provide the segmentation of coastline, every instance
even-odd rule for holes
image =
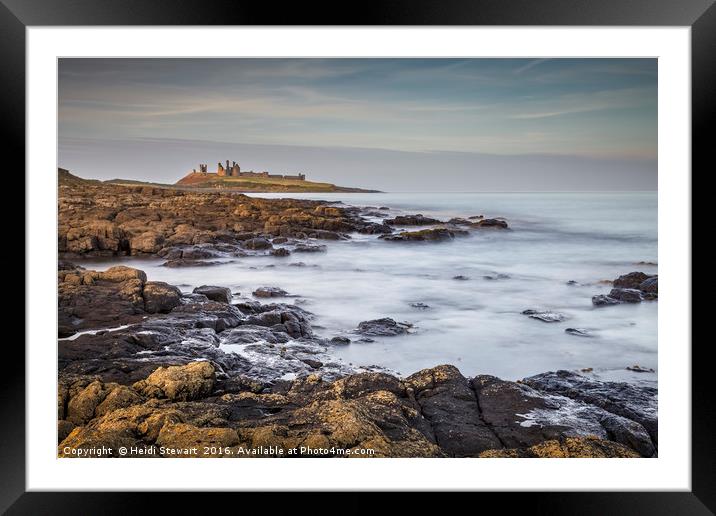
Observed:
[[[168,267],[210,266],[217,257],[324,252],[322,241],[340,240],[352,232],[395,241],[448,241],[470,231],[510,231],[507,220],[474,217],[445,222],[417,216],[378,223],[368,213],[386,214],[378,208],[334,207],[320,201],[252,198],[232,193],[174,192],[146,186],[82,185],[63,189],[60,185],[60,251],[75,264],[60,262],[60,328],[63,339],[83,330],[101,330],[60,342],[60,456],[77,456],[64,452],[103,444],[115,450],[128,444],[138,449],[181,448],[191,441],[222,449],[207,455],[238,456],[226,449],[261,447],[300,448],[374,449],[382,456],[656,456],[656,389],[594,380],[572,371],[558,371],[511,382],[483,375],[466,379],[455,366],[442,365],[399,378],[378,368],[366,371],[336,361],[330,350],[341,343],[314,334],[310,311],[254,291],[252,301],[239,300],[220,283],[190,295],[128,267],[114,267],[102,273],[80,269],[82,257],[159,256]],[[399,322],[369,321],[356,338],[370,338],[370,332],[403,332]],[[222,352],[219,341],[235,342],[244,354]],[[396,231],[398,223],[416,228]],[[615,393],[627,392],[621,400]]]

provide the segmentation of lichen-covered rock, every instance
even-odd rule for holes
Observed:
[[[592,437],[568,437],[558,440],[549,440],[532,446],[528,448],[516,449],[500,449],[488,450],[480,454],[480,458],[637,458],[641,456],[633,450],[621,444]]]
[[[145,284],[143,289],[144,307],[145,311],[149,313],[167,313],[180,304],[182,295],[180,290],[175,286],[162,282],[149,281]]]
[[[210,362],[200,361],[181,366],[160,367],[144,380],[135,383],[133,387],[136,391],[145,396],[155,398],[165,398],[184,401],[197,399],[208,396],[212,391],[216,380],[214,367]]]

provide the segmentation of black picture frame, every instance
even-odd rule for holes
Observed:
[[[331,8],[320,4],[293,3],[278,7],[269,3],[217,0],[0,0],[0,76],[4,139],[4,170],[12,169],[16,192],[24,191],[25,151],[25,28],[29,26],[146,25],[464,25],[691,26],[692,48],[692,171],[700,168],[705,175],[712,144],[707,136],[716,114],[716,11],[713,0],[432,0],[405,0],[354,4],[334,3]],[[480,494],[480,505],[489,499],[508,509],[541,514],[713,514],[716,509],[716,457],[713,437],[716,433],[716,408],[709,372],[708,347],[705,342],[692,347],[692,492],[540,493]],[[57,493],[25,492],[25,372],[25,352],[18,344],[21,334],[4,342],[4,366],[0,379],[0,510],[13,514],[126,514],[150,509],[148,497],[161,497],[166,509],[177,503],[184,511],[207,509],[206,501],[195,494]],[[25,237],[17,221],[17,203],[3,203],[4,219],[13,227],[6,230],[19,249]],[[372,498],[370,504],[356,494],[342,495],[341,511],[358,512],[379,503]],[[292,510],[304,503],[304,495],[296,493],[285,502],[271,496],[271,511]],[[424,497],[416,494],[402,504],[402,512],[422,506]],[[19,268],[17,255],[1,258],[6,270]],[[209,493],[214,507],[232,494]],[[669,342],[669,346],[688,347],[690,342]],[[25,269],[25,277],[33,272]]]

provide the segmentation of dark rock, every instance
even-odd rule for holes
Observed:
[[[566,327],[565,332],[571,335],[582,337],[592,337],[592,335],[588,330],[580,328],[567,328]]]
[[[391,318],[383,318],[379,319],[360,322],[356,331],[361,334],[372,336],[393,336],[408,333],[413,324],[402,322],[397,322]]]
[[[652,373],[656,371],[652,368],[648,368],[637,365],[633,365],[626,368],[628,370],[634,372],[644,373],[645,372]]]
[[[253,292],[253,296],[261,298],[281,297],[285,297],[289,295],[286,291],[276,287],[260,287]]]
[[[181,259],[176,259],[168,260],[162,265],[170,268],[191,267],[204,267],[218,265],[222,263],[222,262],[217,261],[195,260],[179,258]]]
[[[640,284],[650,276],[642,272],[632,272],[627,274],[620,276],[613,281],[613,286],[617,288],[638,289]]]
[[[641,291],[636,289],[622,288],[613,288],[610,292],[608,296],[613,299],[615,299],[623,303],[640,303],[643,298]]]
[[[339,344],[341,345],[346,344],[350,344],[351,340],[349,338],[341,336],[336,336],[332,338],[331,337],[330,342],[333,344]]]
[[[315,369],[319,369],[324,365],[323,362],[317,360],[309,359],[302,359],[301,361],[308,365],[312,368]]]
[[[458,456],[463,457],[476,456],[483,451],[502,447],[502,443],[482,418],[476,397],[467,380],[454,366],[443,365],[421,371],[406,378],[406,384],[412,388],[414,397],[423,416],[429,423],[437,443],[448,456]]]
[[[391,219],[385,219],[383,223],[394,226],[419,226],[441,224],[441,221],[433,218],[423,216],[422,214],[398,216]]]
[[[252,250],[259,250],[270,249],[273,247],[270,241],[265,238],[258,237],[244,240],[242,244],[244,248]]]
[[[417,231],[411,231],[401,232],[397,234],[389,235],[382,235],[378,238],[389,241],[445,241],[452,240],[456,233],[444,227],[437,227],[439,228],[434,228]]]
[[[531,381],[534,377],[526,379],[522,383],[508,382],[489,376],[478,376],[472,380],[484,421],[491,427],[506,448],[523,448],[533,446],[542,442],[567,437],[580,437],[595,436],[601,439],[615,441],[635,449],[643,456],[649,457],[655,454],[655,446],[645,428],[641,423],[582,400],[575,400],[567,394],[537,388],[538,382]]]
[[[646,279],[638,285],[638,289],[644,293],[649,294],[658,294],[658,276],[653,276]]]
[[[592,303],[596,306],[607,306],[612,305],[621,304],[620,300],[613,298],[607,295],[599,294],[601,295],[596,295],[592,297]]]
[[[276,248],[272,250],[271,250],[270,254],[274,256],[281,257],[289,256],[292,253],[286,248]]]
[[[301,253],[306,253],[325,252],[327,249],[325,245],[297,244],[293,251]]]
[[[471,223],[471,227],[476,228],[483,228],[504,229],[508,229],[508,225],[506,221],[499,219],[484,219]]]
[[[386,224],[371,223],[367,223],[358,229],[358,233],[365,234],[389,234],[393,232],[392,227]]]
[[[415,303],[410,303],[411,308],[412,307],[415,308],[422,310],[430,309],[431,307],[427,304],[420,302],[413,302]]]
[[[656,444],[658,433],[658,417],[657,388],[641,386],[620,382],[602,382],[568,371],[559,371],[540,374],[524,379],[523,382],[543,392],[555,393],[599,407],[607,411],[624,417],[640,423],[649,433],[652,439]]]
[[[492,280],[509,279],[510,277],[509,275],[502,273],[496,273],[498,274],[486,275],[482,277],[487,280]]]
[[[462,275],[457,275],[452,277],[453,280],[466,281],[470,279],[468,276]]]
[[[204,286],[196,287],[192,292],[196,294],[201,294],[205,296],[209,299],[215,301],[225,303],[230,303],[232,299],[232,294],[230,289],[225,287],[216,286],[212,286],[202,285]]]

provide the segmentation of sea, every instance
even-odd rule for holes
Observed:
[[[86,267],[102,270],[118,263],[143,269],[150,280],[170,282],[187,292],[200,285],[223,285],[249,298],[256,287],[277,286],[294,296],[281,301],[296,303],[315,314],[314,332],[325,337],[348,336],[351,344],[331,346],[331,352],[353,366],[380,366],[402,376],[444,363],[456,365],[465,376],[488,374],[511,380],[558,369],[581,370],[600,379],[656,385],[658,372],[657,301],[597,307],[590,302],[593,295],[609,293],[611,286],[606,282],[631,271],[658,274],[657,192],[537,193],[268,193],[251,195],[269,198],[319,199],[351,206],[388,207],[387,216],[418,213],[441,219],[475,216],[503,217],[509,222],[510,230],[477,230],[447,242],[390,242],[373,235],[354,234],[346,241],[326,241],[326,253],[298,253],[282,258],[267,256],[237,258],[212,267],[164,268],[161,260],[133,257],[82,263]],[[387,317],[413,324],[410,334],[390,337],[372,337],[375,342],[359,342],[353,331],[361,321]],[[546,323],[523,314],[526,309],[562,313],[565,321]],[[567,328],[581,329],[587,336],[568,334]],[[636,365],[654,372],[636,372],[626,369]]]

